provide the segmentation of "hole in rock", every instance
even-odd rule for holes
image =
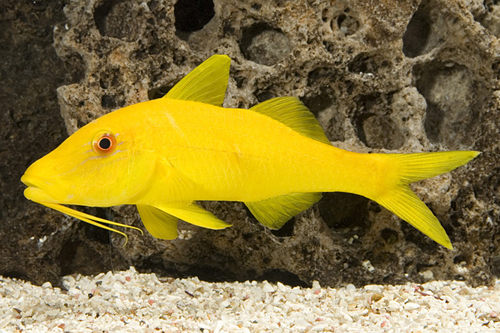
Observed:
[[[401,220],[401,230],[404,236],[404,241],[413,243],[417,246],[423,251],[430,254],[436,254],[437,249],[440,245],[434,241],[417,229],[405,221]]]
[[[100,87],[103,89],[108,89],[110,88],[119,86],[120,82],[120,72],[119,68],[112,68],[112,69],[105,71],[102,72],[99,81]]]
[[[161,98],[165,95],[172,89],[173,85],[172,86],[168,85],[170,86],[162,86],[148,90],[148,99],[151,100]]]
[[[252,3],[251,9],[257,11],[261,9],[262,5],[258,3],[254,3],[253,5]]]
[[[273,98],[274,96],[275,95],[271,92],[267,90],[263,90],[261,91],[257,91],[255,94],[256,97],[259,102],[261,103],[265,101]]]
[[[135,13],[134,11],[132,2],[121,0],[109,0],[111,1],[106,1],[96,8],[94,14],[94,18],[95,24],[101,35],[102,36],[107,36],[121,39],[127,41],[132,41],[136,39],[137,35],[137,24],[134,24],[136,11]]]
[[[326,129],[325,127],[325,133],[327,137],[330,141],[344,141],[345,137],[345,134],[343,126],[344,122],[344,118],[343,114],[336,109],[333,105],[334,101],[330,94],[325,90],[320,94],[315,96],[305,97],[302,101],[316,117],[323,111],[327,112],[329,118],[328,124]]]
[[[291,51],[289,39],[280,29],[275,29],[264,23],[257,23],[243,30],[242,38],[240,44],[240,48],[246,59],[253,61],[257,63],[270,66],[276,64],[287,56]]]
[[[277,230],[272,230],[271,228],[271,232],[274,236],[279,237],[289,237],[293,235],[294,228],[296,221],[296,216],[284,224],[283,227]]]
[[[491,98],[491,93],[483,83],[474,80],[471,73],[466,67],[455,64],[430,63],[415,68],[416,86],[427,102],[427,108],[424,123],[424,129],[430,141],[444,144],[451,149],[459,149],[461,145],[471,145],[474,139],[476,128],[479,122],[478,115],[486,100]]]
[[[408,57],[412,58],[423,54],[426,49],[431,31],[430,13],[425,0],[419,7],[412,17],[403,36],[403,53]]]
[[[382,58],[382,56],[375,54],[370,54],[363,52],[355,56],[355,58],[348,64],[348,71],[355,73],[377,73],[380,67],[388,67],[390,62]]]
[[[27,281],[31,281],[30,277],[27,275],[18,271],[8,271],[6,272],[2,272],[2,276],[6,278],[16,279],[21,280]]]
[[[48,5],[48,1],[44,0],[33,0],[28,2],[32,3],[31,4],[32,8],[36,11],[45,11]]]
[[[363,236],[367,229],[368,230],[370,223],[368,219],[368,199],[354,194],[335,192],[333,193],[325,193],[322,200],[318,204],[319,211],[322,218],[329,228],[341,233],[348,237],[355,235]]]
[[[361,96],[357,103],[357,110],[353,121],[359,138],[367,147],[378,148],[383,148],[393,150],[400,148],[404,144],[405,140],[403,132],[391,118],[388,114],[392,100],[392,95],[373,94]]]
[[[368,253],[368,257],[372,265],[376,268],[387,269],[392,266],[399,262],[397,255],[393,253],[383,251],[379,251],[379,249],[378,249],[373,252]]]
[[[389,228],[384,228],[381,232],[381,236],[387,244],[393,244],[397,242],[399,238],[398,234],[396,231]]]
[[[104,108],[115,108],[117,105],[117,103],[114,97],[109,95],[103,95],[101,98],[101,106]]]
[[[322,93],[322,94],[314,96],[303,98],[303,102],[314,115],[316,116],[322,111],[332,106],[333,102],[333,101],[332,97],[328,94],[326,93]]]
[[[321,83],[322,84],[326,86],[330,85],[332,81],[336,80],[336,75],[333,69],[325,67],[321,67],[315,69],[308,73],[308,85],[317,85]]]
[[[190,33],[191,32],[199,31],[214,17],[215,13],[213,0],[178,0],[174,6],[175,27],[177,31]]]
[[[459,264],[463,262],[467,263],[469,261],[467,257],[463,254],[460,254],[456,256],[453,260],[454,264]],[[498,263],[500,264],[500,262]],[[500,267],[500,265],[498,266]]]
[[[395,150],[403,146],[405,140],[404,136],[398,126],[387,116],[369,114],[359,118],[358,127],[358,135],[365,145],[372,148],[383,148],[391,150]]]
[[[339,30],[344,34],[348,36],[354,34],[359,29],[360,25],[357,19],[349,15],[344,14],[340,14],[336,19],[336,23],[338,27]],[[332,23],[333,25],[333,20]]]

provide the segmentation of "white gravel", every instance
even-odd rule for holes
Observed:
[[[472,288],[461,282],[450,281],[444,282],[439,281],[418,285],[413,284],[397,285],[370,285],[358,289],[351,285],[340,289],[322,288],[315,282],[312,288],[301,288],[263,282],[225,283],[212,283],[200,281],[196,278],[182,279],[159,279],[155,274],[138,274],[133,267],[126,271],[99,275],[94,277],[82,276],[68,276],[64,278],[64,285],[68,291],[53,288],[49,282],[40,287],[20,280],[0,277],[0,332],[196,332],[416,332],[500,332],[500,281],[493,287]]]

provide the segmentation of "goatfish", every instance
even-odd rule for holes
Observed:
[[[102,116],[79,129],[54,150],[31,165],[20,180],[28,187],[23,191],[26,198],[93,225],[128,236],[108,225],[142,229],[96,217],[65,206],[70,205],[105,207],[124,205],[136,205],[143,224],[151,235],[160,239],[176,239],[178,219],[209,229],[222,229],[232,226],[198,205],[196,201],[242,201],[260,223],[271,229],[279,229],[290,219],[320,200],[322,192],[346,192],[363,196],[380,204],[444,247],[452,249],[450,240],[437,218],[409,187],[411,183],[445,173],[465,164],[478,155],[478,151],[456,151],[406,154],[356,153],[334,147],[327,138],[314,115],[296,97],[279,97],[268,100],[247,109],[222,107],[229,78],[230,58],[225,55],[213,55],[183,78],[162,98],[130,105]]]

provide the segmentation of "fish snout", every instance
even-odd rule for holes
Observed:
[[[46,191],[47,187],[51,187],[49,183],[41,177],[36,176],[29,174],[27,171],[21,178],[21,182],[22,182],[29,187],[24,190],[24,194],[27,199],[37,202],[48,202],[57,203],[57,201]]]

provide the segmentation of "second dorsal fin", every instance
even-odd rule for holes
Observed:
[[[255,111],[268,116],[286,125],[295,131],[305,136],[330,145],[331,143],[326,136],[318,121],[306,106],[298,99],[294,97],[278,97],[263,102],[252,107],[251,110]]]
[[[229,78],[229,71],[231,59],[226,55],[213,55],[193,70],[177,83],[163,98],[194,101],[201,102],[218,106],[222,106],[224,100]]]

